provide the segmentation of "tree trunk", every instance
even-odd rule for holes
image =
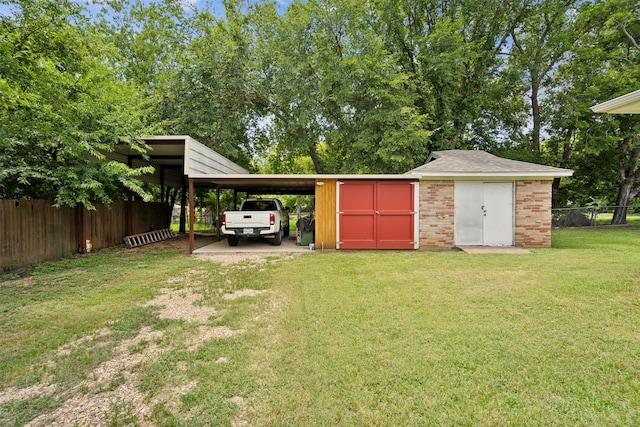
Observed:
[[[320,174],[324,173],[322,165],[320,159],[316,150],[315,145],[314,145],[310,147],[308,151],[311,158],[313,162],[316,173]]]
[[[540,142],[541,120],[541,115],[538,96],[539,90],[539,84],[532,82],[531,93],[531,103],[533,124],[531,140],[533,145],[533,149],[537,152],[541,151],[540,150]]]
[[[568,131],[565,136],[564,140],[562,157],[558,165],[558,167],[562,168],[566,168],[572,151],[571,146],[571,141],[573,137],[573,131]],[[552,186],[552,189],[555,190],[559,189],[561,178],[554,178]]]
[[[616,200],[616,204],[613,216],[611,223],[613,225],[619,225],[626,224],[626,216],[629,204],[631,200],[631,192],[632,184],[626,181],[620,184],[618,195]]]
[[[632,136],[622,139],[619,145],[619,151],[625,155],[629,152],[629,158],[626,162],[623,156],[619,161],[618,171],[619,181],[619,186],[618,195],[616,201],[616,206],[611,224],[614,225],[626,224],[626,215],[628,206],[631,202],[640,192],[640,186],[634,187],[634,183],[640,178],[640,169],[637,167],[640,160],[640,146],[637,145],[637,133]]]

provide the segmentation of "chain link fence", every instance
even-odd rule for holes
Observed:
[[[556,209],[552,209],[552,226],[556,228],[579,227],[590,227],[606,225],[610,225],[615,210],[618,206],[599,206],[595,207],[561,208]],[[640,224],[640,207],[627,207],[627,224]]]
[[[195,216],[195,225],[194,229],[198,231],[216,232],[216,223],[215,214],[212,212],[205,211],[207,212],[197,212]],[[177,230],[179,226],[180,219],[180,215],[173,214],[171,220],[172,228]],[[187,232],[189,229],[189,216],[187,212],[186,221],[186,226]]]

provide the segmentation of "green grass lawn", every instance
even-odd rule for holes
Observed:
[[[596,225],[610,225],[613,217],[613,212],[599,212],[596,217]],[[626,219],[626,223],[630,225],[640,225],[640,214],[631,211],[627,213]]]
[[[244,422],[251,426],[364,425],[639,425],[640,415],[640,227],[602,229],[554,230],[552,249],[534,250],[528,255],[471,255],[458,252],[310,252],[290,259],[271,258],[266,264],[221,265],[166,251],[145,253],[112,251],[42,266],[31,280],[0,282],[0,387],[29,387],[46,377],[62,389],[73,390],[92,369],[111,356],[99,346],[85,346],[65,357],[57,354],[58,347],[105,325],[112,333],[105,339],[115,343],[137,334],[145,325],[165,333],[159,356],[142,361],[135,371],[140,381],[135,386],[153,400],[181,381],[193,384],[175,399],[155,402],[150,420],[157,425],[225,425]],[[139,306],[165,288],[191,289],[204,297],[200,304],[215,307],[217,314],[207,324],[244,331],[232,337],[207,339],[194,349],[185,344],[199,330],[186,322],[159,319],[157,309]],[[0,425],[19,425],[64,403],[64,396],[0,404]],[[258,296],[227,300],[222,295],[243,288],[268,290]],[[122,416],[115,406],[110,416],[112,426],[141,423],[143,419]]]
[[[194,228],[194,232],[209,233],[216,233],[216,229],[215,225],[211,225],[197,221],[196,220]],[[170,229],[175,232],[179,232],[180,224],[179,220],[172,220],[170,225]],[[190,228],[188,217],[186,222],[185,227],[186,232],[189,232]]]

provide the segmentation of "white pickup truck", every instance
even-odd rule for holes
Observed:
[[[271,237],[273,245],[280,245],[282,241],[282,236],[289,236],[289,215],[287,210],[278,199],[268,199],[246,199],[242,203],[239,211],[224,211],[222,218],[222,225],[221,230],[223,234],[227,236],[227,241],[230,246],[237,246],[240,237],[258,238],[259,237]]]

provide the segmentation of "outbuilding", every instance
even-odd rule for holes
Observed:
[[[571,170],[505,159],[477,150],[434,151],[426,164],[401,175],[319,175],[189,174],[190,189],[201,186],[220,189],[232,189],[249,194],[309,194],[315,196],[315,244],[330,249],[450,249],[456,246],[500,246],[549,247],[551,242],[551,199],[553,178],[572,176]]]
[[[457,246],[514,246],[539,248],[551,246],[551,217],[552,183],[555,178],[572,176],[573,171],[536,164],[506,159],[479,150],[450,150],[432,152],[426,164],[408,172],[409,176],[419,177],[420,187],[420,247],[426,249],[447,249]]]
[[[355,175],[351,174],[279,175],[252,174],[243,168],[187,136],[157,136],[143,138],[151,151],[145,156],[124,151],[126,147],[120,147],[108,157],[136,166],[153,165],[157,172],[146,179],[160,184],[163,195],[165,186],[183,188],[181,223],[185,223],[185,194],[189,194],[190,223],[195,223],[194,192],[198,187],[216,190],[231,189],[238,193],[254,195],[305,194],[315,196],[315,244],[326,249],[450,249],[457,246],[496,246],[549,247],[551,243],[551,213],[552,185],[554,178],[570,177],[574,171],[507,159],[477,150],[434,151],[425,164],[404,174],[383,174]],[[190,229],[191,248],[193,252],[194,231]]]

